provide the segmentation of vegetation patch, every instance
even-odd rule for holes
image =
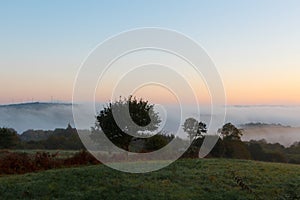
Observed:
[[[23,175],[5,176],[0,178],[0,196],[4,199],[140,199],[201,199],[246,199],[268,199],[272,200],[281,199],[299,199],[300,167],[297,165],[288,164],[268,163],[244,160],[224,159],[188,159],[177,161],[168,167],[158,171],[144,174],[132,174],[116,171],[103,165],[53,170]],[[242,186],[238,183],[242,183],[248,186]]]

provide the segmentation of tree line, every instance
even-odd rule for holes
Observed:
[[[77,133],[76,129],[68,125],[66,129],[55,129],[54,131],[34,130],[28,130],[20,135],[13,129],[9,128],[0,128],[0,149],[40,149],[51,150],[55,149],[74,150],[81,150],[85,148],[81,141]]]
[[[220,136],[218,139],[216,144],[212,150],[207,157],[224,158],[248,159],[261,161],[289,163],[300,164],[300,142],[296,142],[289,147],[285,147],[278,143],[273,144],[269,143],[265,140],[260,140],[242,141],[241,138],[243,134],[243,130],[238,128],[234,125],[230,123],[226,123],[223,127],[218,130]],[[185,121],[184,125],[184,129],[187,133],[190,139],[192,137],[192,143],[189,149],[185,152],[184,157],[194,158],[198,157],[198,153],[203,142],[206,137],[213,137],[215,136],[205,135],[207,131],[205,123],[198,122],[195,118],[190,118]]]
[[[101,135],[105,135],[109,140],[117,146],[127,151],[144,153],[157,150],[165,146],[171,141],[175,140],[179,143],[186,143],[187,141],[172,134],[162,131],[154,135],[147,138],[141,136],[148,134],[156,130],[161,122],[158,114],[154,109],[154,105],[145,100],[135,98],[131,96],[128,98],[121,98],[117,101],[108,103],[98,114],[96,117],[95,127],[92,128],[90,136],[93,140],[97,140],[101,146]],[[279,144],[270,144],[265,141],[248,141],[250,142],[240,141],[243,131],[231,123],[227,123],[217,131],[221,136],[212,150],[207,157],[248,159],[276,162],[300,163],[300,143],[297,143],[287,148]],[[6,128],[0,128],[0,149],[69,149],[76,150],[85,149],[77,133],[76,129],[69,126],[65,129],[56,129],[53,131],[40,131],[29,130],[20,135],[12,129]],[[182,127],[187,134],[191,144],[182,157],[194,158],[198,157],[198,153],[205,137],[215,137],[207,134],[207,126],[204,122],[198,121],[193,118],[187,118]],[[129,123],[118,124],[114,118],[113,112],[120,113],[129,109],[129,116],[139,128]],[[134,136],[126,133],[134,133]]]

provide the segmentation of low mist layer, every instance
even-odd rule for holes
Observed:
[[[269,142],[274,143],[278,142],[286,146],[290,145],[297,141],[300,141],[300,127],[300,106],[228,106],[226,116],[225,122],[230,122],[244,129],[244,133],[243,140],[256,140],[265,139]],[[39,129],[48,130],[58,128],[65,128],[69,123],[74,127],[74,122],[72,112],[72,104],[46,103],[30,103],[26,104],[21,104],[0,106],[0,126],[5,127],[14,128],[19,134],[29,129]],[[181,128],[180,119],[180,115],[184,119],[188,117],[193,117],[197,118],[194,107],[189,107],[186,113],[181,114],[179,109],[174,106],[169,106],[165,109],[165,113],[161,112],[161,108],[157,110],[162,114],[163,122],[163,129],[169,132],[174,132],[179,128]],[[79,127],[75,127],[81,129],[88,129],[93,126],[95,122],[94,113],[90,113],[85,109],[86,105],[79,104],[74,106],[82,112],[82,121],[84,121],[85,126]],[[201,120],[208,124],[211,116],[209,109],[204,107],[205,108],[200,108],[201,114]],[[252,126],[245,126],[246,123],[262,123],[268,124],[270,125],[252,124]],[[98,113],[102,108],[102,104],[95,106],[99,108]],[[282,124],[280,126],[274,124]],[[216,129],[220,127],[212,127]]]

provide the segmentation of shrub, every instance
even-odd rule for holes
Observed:
[[[86,151],[81,151],[77,153],[72,157],[64,160],[64,165],[67,166],[81,165],[98,164],[100,163],[95,157],[88,152]]]
[[[21,174],[38,171],[42,170],[46,170],[56,168],[60,168],[66,166],[68,167],[73,166],[93,164],[99,164],[100,162],[94,158],[91,154],[85,151],[81,151],[70,158],[64,159],[60,159],[56,158],[59,153],[52,154],[45,152],[38,152],[34,155],[30,155],[25,153],[18,153],[4,152],[0,159],[0,174]]]
[[[28,172],[32,172],[37,170],[37,168],[34,163],[32,159],[27,155],[29,154],[21,153],[8,153],[1,159],[0,164],[0,173],[5,174],[22,174]]]
[[[40,170],[45,170],[49,169],[56,168],[60,167],[62,164],[61,160],[54,158],[58,155],[58,151],[56,154],[51,154],[47,152],[37,152],[35,155],[34,162],[35,166]]]

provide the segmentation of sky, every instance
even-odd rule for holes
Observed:
[[[1,0],[0,5],[0,104],[4,104],[31,101],[46,101],[57,100],[70,102],[72,99],[73,85],[80,65],[93,49],[107,38],[127,30],[144,27],[157,27],[175,30],[188,36],[200,44],[207,52],[214,62],[223,80],[228,105],[259,105],[263,104],[274,105],[300,105],[300,1],[285,0],[223,1],[161,1],[157,0],[149,1],[81,1],[59,0],[47,1],[29,0],[25,1],[7,0]]]

